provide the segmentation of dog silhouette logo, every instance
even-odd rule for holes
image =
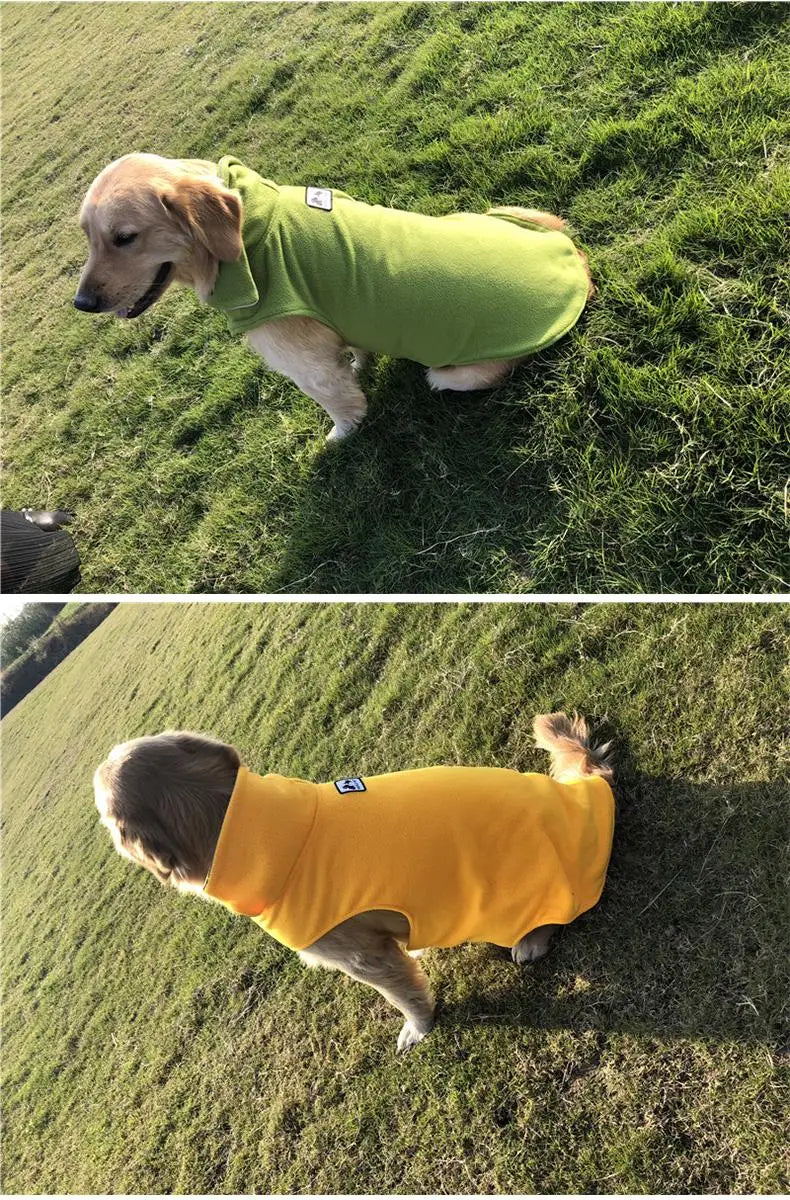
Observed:
[[[343,794],[357,792],[365,792],[366,788],[361,778],[355,777],[349,777],[335,781],[335,786],[339,793]]]

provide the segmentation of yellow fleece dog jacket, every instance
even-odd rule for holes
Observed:
[[[574,326],[587,301],[588,280],[580,258],[568,236],[503,213],[499,216],[464,214],[436,217],[363,203],[334,188],[281,186],[262,177],[229,155],[217,165],[222,184],[238,193],[243,204],[242,252],[237,262],[222,262],[208,304],[224,312],[232,332],[245,333],[272,319],[290,315],[311,316],[338,332],[346,344],[432,366],[457,365],[530,354],[550,345]]]
[[[402,913],[410,923],[409,947],[450,946],[469,940],[511,946],[532,929],[545,924],[566,924],[597,903],[603,888],[613,837],[614,801],[610,786],[598,776],[562,784],[546,776],[498,768],[434,767],[319,784],[272,774],[262,777],[240,767],[204,890],[233,911],[251,917],[276,939],[292,949],[305,949],[345,919],[368,910],[385,909]]]

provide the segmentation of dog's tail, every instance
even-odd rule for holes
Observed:
[[[565,230],[567,222],[554,214],[539,210],[514,206],[497,206],[488,210],[486,215],[499,216],[517,223],[560,231]]]
[[[611,743],[597,745],[593,743],[585,718],[575,714],[572,718],[562,712],[538,715],[534,718],[533,729],[537,746],[548,751],[551,757],[550,774],[561,782],[571,781],[586,776],[599,775],[611,784],[615,778]]]

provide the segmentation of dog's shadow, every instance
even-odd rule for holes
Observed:
[[[544,391],[551,373],[567,371],[571,346],[553,348],[529,361],[498,389],[468,393],[430,392],[421,366],[403,361],[381,360],[362,379],[369,401],[369,414],[359,431],[346,441],[328,446],[316,459],[294,500],[287,547],[266,588],[271,591],[383,592],[530,591],[541,581],[526,550],[532,532],[545,525],[559,500],[549,485],[555,465],[551,451],[531,444],[528,431],[534,419],[528,398]]]
[[[681,779],[631,777],[620,790],[619,817],[607,883],[600,905],[560,934],[545,960],[520,969],[496,960],[501,954],[492,948],[468,947],[462,952],[477,956],[482,988],[469,984],[468,994],[441,1005],[442,1026],[461,1028],[475,1022],[587,1033],[592,1055],[606,1032],[628,1032],[661,1041],[690,1038],[716,1042],[762,1043],[785,1055],[790,1047],[782,1013],[786,1000],[787,889],[782,863],[788,841],[788,781],[693,784]]]

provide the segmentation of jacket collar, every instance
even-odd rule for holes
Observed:
[[[239,195],[243,208],[242,249],[240,257],[234,262],[224,262],[220,263],[214,286],[206,302],[210,306],[224,312],[233,312],[238,309],[253,307],[258,304],[260,298],[258,288],[251,271],[247,250],[251,236],[254,242],[265,233],[268,220],[262,225],[257,216],[250,221],[248,212],[247,195],[249,184],[260,178],[256,173],[246,168],[238,159],[231,155],[225,155],[217,163],[217,173],[223,185]],[[265,195],[256,193],[259,207]]]
[[[203,891],[237,913],[258,918],[280,898],[292,869],[309,835],[315,816],[317,803],[316,786],[301,780],[287,779],[278,775],[259,776],[243,766],[239,769],[211,866]]]
[[[233,262],[220,262],[214,286],[206,302],[210,306],[224,312],[232,312],[257,305],[259,301],[259,292],[252,275],[246,251],[243,245],[240,258]]]

